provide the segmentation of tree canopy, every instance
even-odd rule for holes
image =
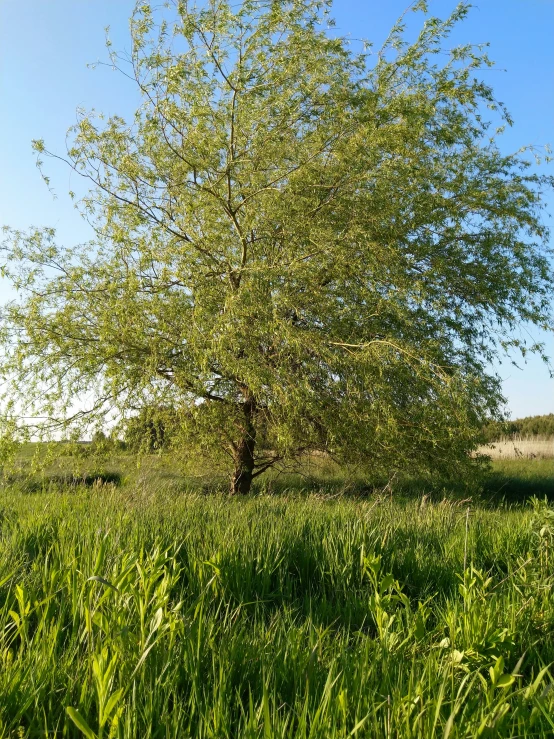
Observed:
[[[483,49],[467,45],[445,50],[446,37],[469,10],[462,3],[446,21],[427,16],[416,41],[406,42],[402,18],[379,53],[352,45],[333,31],[329,3],[311,0],[209,0],[197,7],[182,0],[162,9],[140,2],[131,19],[132,50],[127,56],[109,49],[111,62],[139,88],[143,100],[132,121],[80,112],[63,159],[91,185],[79,206],[96,233],[93,242],[69,248],[58,245],[52,228],[6,233],[3,271],[19,289],[19,298],[4,307],[2,373],[6,380],[6,419],[32,417],[19,431],[47,434],[62,426],[94,425],[102,416],[131,416],[147,406],[177,409],[182,444],[229,470],[232,491],[247,492],[253,479],[275,463],[315,451],[378,470],[401,468],[453,472],[468,463],[481,427],[503,404],[499,379],[488,368],[498,353],[520,343],[510,333],[521,320],[547,328],[552,290],[546,229],[541,220],[542,192],[552,181],[531,172],[525,153],[502,154],[489,117],[512,121],[479,74],[490,63]],[[39,159],[50,153],[42,140],[36,142]]]

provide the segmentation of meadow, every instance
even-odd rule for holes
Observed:
[[[220,494],[180,489],[174,480],[150,479],[145,472],[119,486],[105,476],[75,484],[53,480],[41,487],[7,483],[0,492],[0,737],[176,737],[327,738],[344,737],[552,737],[554,733],[554,604],[552,596],[554,553],[554,510],[543,495],[554,494],[554,459],[498,462],[486,485],[469,500],[451,491],[374,491],[370,494],[340,494],[329,489],[296,487],[231,499]]]

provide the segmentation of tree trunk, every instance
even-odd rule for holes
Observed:
[[[234,470],[232,475],[230,492],[232,495],[237,494],[247,494],[250,490],[254,472],[254,455],[256,439],[256,431],[254,423],[255,405],[255,400],[247,395],[246,399],[242,405],[243,415],[243,420],[241,426],[241,437],[234,448]]]

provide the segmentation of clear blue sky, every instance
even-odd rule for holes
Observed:
[[[60,242],[68,244],[86,240],[91,233],[74,209],[67,190],[82,191],[82,186],[70,171],[48,160],[47,169],[58,197],[55,201],[37,173],[30,140],[43,137],[51,150],[63,152],[66,129],[74,122],[76,106],[129,116],[139,100],[130,83],[106,68],[88,69],[86,64],[105,59],[104,28],[109,24],[115,49],[129,49],[128,20],[134,1],[125,0],[0,0],[0,93],[3,113],[0,117],[0,223],[22,228],[32,225],[56,226]],[[480,0],[456,31],[452,42],[490,42],[490,55],[497,63],[496,69],[482,73],[515,118],[515,125],[503,138],[502,146],[507,152],[525,144],[554,144],[554,0]],[[513,417],[554,412],[554,382],[540,359],[531,359],[519,370],[507,363],[498,368]],[[334,13],[340,32],[381,44],[394,21],[408,5],[410,0],[335,0]],[[456,2],[431,0],[430,9],[435,15],[446,16]],[[541,336],[535,331],[533,336],[546,342],[550,356],[554,355],[554,336]],[[410,29],[422,22],[419,14],[410,21]],[[0,284],[0,301],[8,296],[7,289]],[[554,198],[550,198],[549,211],[554,212]]]

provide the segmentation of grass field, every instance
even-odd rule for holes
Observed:
[[[138,479],[125,485],[49,486],[48,491],[31,492],[9,485],[0,493],[0,737],[303,737],[552,737],[554,733],[554,600],[554,511],[545,503],[513,505],[514,500],[554,490],[554,460],[499,463],[478,500],[405,495],[335,496],[301,492],[233,499],[211,494],[181,494],[175,485],[148,486]]]

